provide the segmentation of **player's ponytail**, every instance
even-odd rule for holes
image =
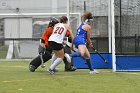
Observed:
[[[92,13],[90,12],[85,12],[82,17],[82,21],[86,23],[89,22],[93,22],[93,20]]]
[[[66,16],[62,16],[61,18],[60,16],[60,23],[67,23],[68,19]]]

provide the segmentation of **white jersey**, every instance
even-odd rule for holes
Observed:
[[[53,31],[53,32],[49,38],[48,42],[49,41],[54,41],[54,42],[62,44],[66,33],[67,29],[65,28],[63,23],[59,23],[55,25]]]

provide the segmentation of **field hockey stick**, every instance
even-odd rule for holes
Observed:
[[[42,52],[41,54],[38,55],[40,55],[41,63],[41,67],[44,68],[45,66],[42,56]]]
[[[109,63],[108,62],[97,50],[93,47],[91,47],[101,58],[105,63]]]

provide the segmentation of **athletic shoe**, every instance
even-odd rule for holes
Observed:
[[[94,71],[91,70],[89,73],[90,74],[94,74]]]
[[[71,56],[70,58],[69,54],[65,53],[65,55],[64,55],[69,63],[71,62]]]
[[[96,70],[92,71],[92,70],[88,73],[91,74],[95,74],[93,73],[98,74],[100,73]]]
[[[56,69],[52,70],[55,72],[58,72],[58,70]]]
[[[65,71],[75,71],[77,68],[73,66],[69,67],[71,68],[65,68]]]
[[[30,72],[34,72],[36,68],[34,65],[29,65],[29,68]]]
[[[51,74],[55,74],[55,71],[50,69],[49,67],[48,72]]]
[[[98,71],[94,69],[94,71],[97,75],[98,74],[100,73]]]
[[[70,70],[73,71],[75,71],[77,68],[75,66],[71,66]]]

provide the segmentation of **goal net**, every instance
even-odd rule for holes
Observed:
[[[51,18],[54,17],[58,19],[62,16],[65,15],[67,16],[67,13],[13,13],[0,15],[6,19],[4,19],[5,25],[5,38],[11,38],[3,43],[8,46],[9,46],[7,52],[7,59],[14,58],[19,59],[28,58],[32,58],[37,56],[38,54],[38,50],[39,40],[41,37],[43,33],[48,25]],[[74,34],[75,34],[77,26],[78,26],[81,20],[81,16],[80,13],[70,13],[69,16],[70,25]],[[8,32],[9,31],[11,32]]]
[[[116,64],[115,62],[116,69],[114,70],[119,71],[139,71],[140,69],[140,55],[139,57],[140,51],[140,45],[139,47],[140,39],[140,6],[140,2],[137,0],[115,0],[114,7],[115,5],[115,33],[116,39],[115,43],[116,51]]]
[[[54,17],[58,19],[59,21],[59,18],[63,15],[67,16],[67,14],[65,13],[46,13],[48,14],[45,13],[41,15],[38,14],[38,17],[33,19],[33,38],[36,37],[34,38],[39,37],[40,38],[45,29],[48,25],[50,20],[50,18]],[[81,18],[81,14],[79,13],[72,13],[68,14],[70,15],[69,21],[71,22],[69,22],[72,30],[75,36],[76,29],[79,24],[80,24]],[[40,16],[45,16],[45,18],[43,17]]]

